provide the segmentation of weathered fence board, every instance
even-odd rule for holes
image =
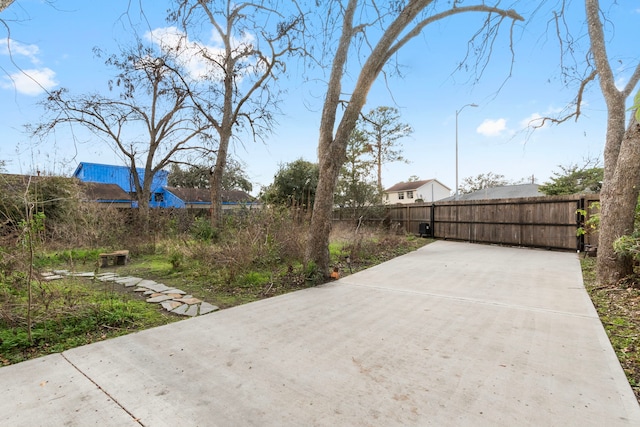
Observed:
[[[417,203],[412,205],[400,205],[388,206],[384,222],[392,227],[403,229],[406,233],[419,234],[420,223],[429,223],[433,237],[438,238],[486,243],[584,251],[585,245],[597,245],[597,235],[589,234],[582,236],[577,235],[577,229],[583,225],[586,219],[577,211],[582,208],[589,214],[595,213],[589,208],[594,201],[598,201],[598,195],[559,196],[511,199],[436,202],[432,204]]]

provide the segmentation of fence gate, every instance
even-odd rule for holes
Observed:
[[[418,203],[410,205],[397,205],[388,207],[386,220],[394,227],[399,227],[412,234],[419,234],[420,223],[429,223],[434,238],[460,240],[472,242],[583,251],[585,245],[597,245],[597,235],[593,234],[579,235],[578,230],[589,216],[595,213],[591,203],[599,201],[598,195],[576,195],[574,196],[554,196],[512,199],[436,202],[432,204]],[[586,211],[586,217],[582,215],[581,211]]]

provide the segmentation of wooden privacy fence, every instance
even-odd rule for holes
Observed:
[[[421,222],[429,225],[432,237],[464,241],[556,249],[585,251],[585,245],[597,245],[597,234],[578,235],[577,231],[589,217],[591,204],[599,200],[598,195],[576,195],[574,196],[557,196],[511,199],[436,202],[432,204],[418,203],[411,205],[397,205],[388,207],[386,221],[410,233],[419,234]],[[580,210],[587,211],[587,217],[581,215]]]

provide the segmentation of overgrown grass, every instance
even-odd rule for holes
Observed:
[[[320,284],[325,279],[313,263],[304,264],[302,257],[307,230],[304,221],[295,218],[286,210],[266,210],[248,215],[228,218],[220,232],[207,233],[205,222],[200,221],[195,229],[191,228],[181,234],[172,233],[161,239],[157,235],[146,241],[134,242],[135,250],[131,250],[131,261],[127,266],[102,269],[98,266],[99,254],[112,248],[64,249],[57,241],[55,250],[46,251],[46,245],[39,248],[34,259],[35,275],[27,281],[29,258],[20,247],[0,252],[0,364],[9,364],[104,339],[171,322],[183,318],[163,311],[159,305],[144,302],[140,296],[118,284],[77,278],[48,282],[39,279],[39,272],[54,269],[101,272],[107,270],[152,280],[181,289],[198,298],[223,308],[234,306]],[[394,234],[384,230],[337,228],[332,235],[330,249],[332,265],[346,275],[419,248],[429,241],[411,236]],[[28,288],[27,283],[31,283],[33,300],[31,304],[31,341],[28,335],[27,324]],[[131,249],[123,243],[117,249]]]
[[[630,384],[639,402],[640,402],[640,291],[636,281],[629,281],[613,286],[598,286],[595,279],[595,257],[581,260],[585,286],[597,311],[613,347]]]
[[[0,363],[5,365],[52,353],[139,330],[161,325],[175,321],[179,317],[163,314],[154,304],[149,304],[139,298],[118,292],[113,283],[94,282],[86,279],[72,278],[49,282],[34,281],[32,285],[33,307],[31,334],[31,342],[28,336],[28,326],[26,321],[27,303],[27,288],[22,277],[5,278],[0,284],[0,298],[2,305],[0,320]]]
[[[322,283],[323,279],[313,265],[304,265],[301,258],[302,248],[293,255],[269,240],[268,236],[251,237],[249,242],[237,234],[232,244],[223,240],[216,244],[194,240],[180,242],[175,240],[163,242],[158,245],[156,254],[133,257],[133,263],[118,269],[119,274],[148,278],[177,288],[222,308],[238,305],[312,286]],[[361,270],[417,249],[431,241],[412,236],[391,234],[382,230],[364,230],[355,235],[351,229],[336,230],[332,235],[330,249],[332,265],[338,268],[342,276]]]
[[[87,269],[92,270],[96,267],[99,260],[99,254],[105,252],[110,252],[109,250],[97,248],[95,249],[78,249],[74,248],[41,253],[36,256],[34,267],[41,269],[64,265],[73,270],[80,269]]]

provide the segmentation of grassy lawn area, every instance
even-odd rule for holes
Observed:
[[[158,310],[157,306],[146,302],[138,296],[120,290],[121,285],[79,278],[67,277],[62,280],[50,281],[33,281],[31,292],[32,296],[31,313],[27,313],[28,299],[28,291],[25,280],[4,281],[0,282],[0,298],[2,302],[0,322],[0,364],[5,365],[19,362],[51,353],[60,352],[71,348],[152,327],[167,324],[181,318]],[[30,338],[27,319],[31,315],[31,336]]]
[[[0,365],[7,365],[102,340],[185,319],[162,309],[159,304],[147,303],[140,294],[119,284],[78,277],[66,277],[62,280],[44,281],[36,274],[29,290],[24,268],[13,268],[11,272],[7,269],[0,276]],[[115,272],[120,276],[133,276],[151,280],[180,289],[202,300],[218,306],[222,309],[320,284],[321,276],[310,266],[303,266],[299,261],[274,258],[267,261],[262,257],[240,262],[237,249],[225,252],[218,245],[205,242],[190,242],[170,240],[156,245],[155,253],[133,255],[130,263],[125,266],[96,268],[100,250],[67,250],[42,253],[35,262],[36,272],[40,273],[54,269],[67,269],[78,272]],[[337,235],[332,241],[330,250],[334,266],[339,266],[342,276],[369,267],[417,249],[431,241],[411,236],[401,236],[371,231],[355,241],[351,236]],[[346,263],[346,255],[353,259],[349,269]],[[31,292],[31,313],[27,311]],[[28,326],[31,322],[31,337]]]
[[[184,317],[169,313],[156,304],[145,303],[144,297],[123,285],[83,278],[69,277],[49,282],[40,279],[31,281],[31,312],[27,313],[29,290],[24,269],[4,268],[0,274],[0,365],[7,365],[94,342],[185,319]],[[241,254],[237,248],[230,251],[211,243],[168,240],[156,245],[155,253],[133,255],[130,263],[125,266],[96,269],[99,251],[69,250],[44,253],[35,261],[36,271],[43,272],[57,267],[77,271],[112,271],[121,276],[129,275],[152,280],[177,288],[222,309],[320,284],[322,279],[313,268],[293,259],[282,260],[277,257],[266,260],[263,256],[240,262]],[[634,392],[640,402],[640,289],[635,281],[621,286],[595,286],[595,258],[581,259],[585,285]],[[408,235],[400,236],[386,233],[368,232],[355,239],[348,233],[338,233],[332,236],[330,251],[333,266],[338,267],[342,276],[365,269],[417,249],[432,241]],[[31,337],[27,326],[31,316]]]
[[[597,286],[595,280],[595,258],[581,259],[585,286],[598,313],[601,321],[636,396],[640,403],[640,288],[637,282],[627,282],[623,285],[609,286]]]

